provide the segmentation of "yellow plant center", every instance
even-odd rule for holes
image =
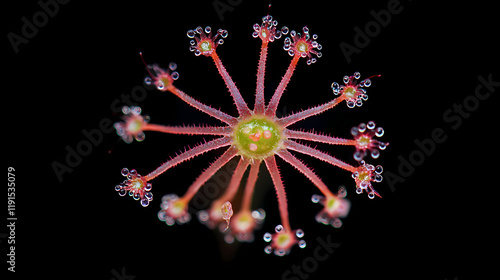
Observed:
[[[370,177],[368,173],[369,172],[361,172],[358,177],[359,180],[362,181],[369,181]]]
[[[142,179],[138,178],[137,178],[132,181],[132,185],[134,189],[139,190],[143,188],[144,186],[144,181]]]
[[[240,123],[235,126],[233,133],[233,142],[238,149],[240,154],[246,157],[254,159],[263,159],[274,154],[278,150],[282,147],[282,128],[269,118],[262,116],[252,116],[251,118],[240,121]]]
[[[363,148],[367,148],[370,142],[370,138],[365,136],[360,137],[357,141],[359,147]]]
[[[298,51],[303,53],[308,51],[308,47],[306,43],[304,42],[299,42],[297,45],[297,49]]]
[[[141,119],[135,118],[129,122],[127,127],[127,131],[132,134],[134,134],[140,131],[143,123]]]
[[[200,43],[200,47],[203,52],[210,51],[211,49],[211,43],[207,41],[203,41]]]
[[[345,88],[344,91],[345,96],[349,98],[355,98],[356,96],[357,91],[356,88],[352,87],[353,86],[349,86]]]
[[[181,200],[177,200],[173,202],[171,208],[172,206],[172,213],[174,213],[176,215],[180,215],[184,212],[186,204],[182,201]]]
[[[251,229],[252,223],[252,219],[250,215],[248,214],[243,214],[239,216],[236,222],[236,224],[237,228],[243,231],[247,231],[247,230]]]
[[[289,243],[290,238],[288,234],[282,233],[283,234],[279,234],[277,238],[277,243],[281,246],[285,246],[288,241]]]
[[[162,82],[165,88],[169,86],[170,84],[170,80],[166,77],[161,77],[159,80]]]
[[[327,207],[328,209],[332,209],[334,207],[336,200],[333,196],[331,199],[330,197],[327,201]]]

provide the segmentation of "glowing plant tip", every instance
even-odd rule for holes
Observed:
[[[153,195],[151,192],[152,184],[147,182],[147,180],[139,174],[137,172],[135,169],[130,170],[124,167],[121,172],[122,176],[126,177],[126,180],[116,186],[115,189],[120,196],[125,196],[127,193],[136,200],[140,200],[141,205],[145,207],[149,205],[150,201],[153,199]]]
[[[149,116],[141,116],[141,108],[136,106],[129,107],[125,106],[121,109],[124,115],[122,118],[124,122],[117,122],[113,125],[118,135],[122,138],[125,143],[131,143],[135,139],[139,142],[145,140],[145,135],[143,131],[144,126],[148,123],[150,119]]]
[[[177,64],[173,62],[169,63],[168,69],[164,69],[160,67],[156,64],[151,65],[147,65],[143,57],[141,52],[140,54],[142,61],[146,67],[146,69],[150,76],[144,79],[145,84],[149,85],[154,84],[158,90],[163,91],[167,91],[173,84],[173,82],[179,78],[179,73],[173,70],[177,70]]]
[[[218,29],[214,36],[212,34],[212,30],[210,26],[206,26],[204,29],[200,26],[199,26],[193,30],[189,30],[187,33],[188,38],[194,39],[190,41],[190,45],[189,50],[197,56],[202,55],[206,56],[210,56],[214,53],[217,46],[223,44],[224,42],[223,38],[227,38],[228,34],[227,30]]]
[[[344,186],[340,186],[337,195],[331,195],[327,197],[315,194],[311,198],[312,203],[319,203],[325,207],[317,214],[315,218],[318,223],[320,223],[333,226],[334,228],[338,228],[342,226],[342,221],[339,219],[347,216],[350,210],[350,204],[349,200],[345,199],[346,191]]]
[[[251,211],[245,210],[241,211],[234,216],[231,223],[229,234],[225,236],[226,242],[231,243],[235,238],[241,242],[251,242],[254,240],[254,236],[253,231],[260,228],[265,218],[266,212],[262,209]],[[227,236],[230,235],[231,237]]]
[[[160,206],[161,210],[158,212],[158,216],[159,220],[164,221],[167,225],[171,226],[175,224],[176,221],[179,224],[183,224],[189,222],[192,216],[188,213],[187,204],[184,200],[179,198],[176,194],[169,194],[162,197],[162,202]]]
[[[361,76],[359,72],[355,72],[352,76],[344,76],[343,81],[345,85],[339,85],[339,83],[335,82],[332,83],[331,87],[335,95],[341,95],[346,100],[348,108],[352,108],[356,106],[360,107],[368,98],[365,88],[371,86],[371,77],[379,77],[382,75],[375,75],[365,79],[358,83],[359,78]]]
[[[200,27],[187,31],[189,39],[189,50],[197,56],[210,56],[236,107],[238,116],[233,116],[200,102],[174,85],[174,81],[179,77],[176,63],[170,63],[166,69],[160,68],[157,64],[147,65],[141,53],[141,58],[149,75],[145,80],[145,84],[154,85],[159,91],[168,91],[191,106],[223,123],[217,126],[205,125],[186,125],[180,126],[149,124],[149,117],[141,115],[141,107],[123,107],[123,120],[114,124],[118,135],[127,143],[144,140],[144,131],[190,135],[203,135],[215,138],[190,147],[170,158],[145,176],[139,175],[136,170],[123,169],[121,173],[127,179],[115,187],[120,196],[128,194],[145,206],[149,205],[152,198],[150,181],[182,163],[212,150],[225,149],[192,183],[181,197],[171,193],[162,197],[158,219],[170,226],[189,222],[191,218],[188,206],[202,186],[233,159],[239,160],[222,195],[207,209],[200,210],[197,215],[200,222],[213,229],[218,229],[224,236],[225,242],[252,242],[266,215],[263,209],[250,211],[262,164],[268,170],[276,193],[281,224],[275,227],[275,233],[264,233],[264,241],[269,243],[264,249],[266,253],[281,256],[288,254],[293,246],[305,248],[304,231],[300,229],[292,230],[288,207],[287,193],[276,157],[294,167],[297,171],[306,176],[321,193],[312,196],[311,201],[323,206],[315,218],[320,223],[338,228],[343,224],[340,219],[348,216],[350,204],[342,185],[335,195],[309,165],[295,156],[291,151],[313,157],[350,173],[355,182],[357,194],[366,191],[371,199],[380,195],[372,188],[372,182],[381,182],[382,166],[366,164],[363,158],[369,153],[372,158],[378,158],[380,153],[388,144],[374,139],[383,136],[384,130],[373,122],[362,123],[351,129],[352,139],[334,137],[325,133],[291,129],[290,125],[330,110],[345,100],[348,107],[360,106],[367,99],[366,88],[371,85],[371,76],[361,81],[359,72],[343,77],[344,84],[332,83],[332,91],[338,96],[327,102],[280,118],[276,114],[282,95],[293,88],[287,88],[301,58],[306,58],[307,64],[315,63],[321,55],[322,46],[317,42],[318,35],[311,33],[306,25],[299,33],[284,26],[278,30],[278,23],[269,13],[262,18],[262,23],[253,25],[253,37],[262,40],[257,69],[255,94],[253,110],[248,105],[216,52],[217,47],[223,43],[228,34],[227,30],[218,29],[215,33],[210,26]],[[271,98],[266,101],[265,94],[266,67],[268,62],[269,44],[286,34],[284,48],[292,58]],[[360,165],[353,166],[311,145],[301,144],[302,140],[330,145],[355,146],[354,157]],[[232,209],[234,200],[241,201],[239,209]],[[245,184],[241,184],[247,169],[250,169]],[[313,87],[306,95],[316,91]],[[209,91],[216,92],[210,84]]]
[[[307,64],[309,65],[316,62],[322,55],[322,53],[318,51],[322,49],[322,45],[317,42],[318,34],[310,35],[309,30],[306,25],[303,29],[303,34],[297,32],[293,29],[290,33],[291,38],[289,37],[285,38],[283,50],[287,51],[290,56],[299,56],[304,58],[307,57]],[[314,53],[316,57],[312,57]]]
[[[282,225],[277,225],[275,228],[275,232],[276,233],[272,234],[268,232],[264,234],[263,238],[265,242],[270,242],[272,243],[264,248],[265,253],[269,254],[273,252],[276,256],[283,256],[290,253],[292,247],[297,244],[301,248],[306,248],[306,242],[300,238],[304,237],[304,230],[300,229],[290,231],[286,231]]]
[[[272,42],[276,39],[280,39],[282,35],[287,35],[289,30],[288,27],[284,26],[280,30],[276,30],[278,22],[270,15],[267,15],[262,18],[262,24],[255,23],[253,27],[254,31],[251,35],[255,38],[259,37],[264,43]]]
[[[233,215],[233,211],[231,202],[227,201],[222,205],[221,210],[221,212],[223,220],[225,220],[227,224],[225,229],[223,230],[225,231],[229,228],[230,222],[230,220]]]
[[[373,138],[383,136],[385,130],[381,127],[377,127],[373,121],[369,121],[367,124],[363,123],[359,124],[358,126],[352,127],[351,132],[356,142],[356,151],[353,156],[355,160],[360,161],[366,156],[369,150],[371,157],[375,159],[380,156],[380,150],[384,150],[390,143],[379,141]]]
[[[352,177],[355,181],[356,185],[356,193],[360,194],[364,191],[368,192],[368,197],[372,200],[375,196],[382,197],[373,189],[371,182],[381,182],[383,178],[381,174],[384,171],[381,165],[374,166],[370,164],[367,164],[364,160],[360,161],[360,165],[354,173],[353,171]]]

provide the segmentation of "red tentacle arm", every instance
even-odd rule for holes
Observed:
[[[145,180],[149,181],[155,178],[160,175],[164,172],[173,167],[198,155],[202,154],[211,150],[217,149],[222,147],[231,145],[232,139],[228,137],[222,137],[199,145],[184,152],[172,158],[168,161],[164,163],[159,167],[155,170],[145,176]]]
[[[277,121],[281,126],[286,127],[299,121],[310,117],[316,115],[320,114],[330,109],[331,109],[346,99],[342,96],[339,97],[334,99],[326,103],[294,114],[282,118]]]
[[[274,94],[271,100],[268,105],[268,107],[266,110],[265,114],[270,117],[274,117],[281,97],[293,74],[297,64],[301,56],[299,55],[295,55],[291,61],[287,70],[280,83],[276,89]]]
[[[328,188],[318,176],[314,173],[312,169],[307,166],[301,161],[294,156],[288,151],[286,149],[282,149],[276,154],[280,157],[294,167],[300,172],[304,174],[325,196],[330,197],[334,196]]]
[[[356,140],[348,139],[333,137],[326,135],[319,134],[311,132],[298,131],[294,130],[286,129],[284,131],[284,136],[290,139],[299,139],[311,141],[324,143],[334,145],[350,145],[354,146],[358,143]]]
[[[341,168],[350,172],[353,172],[357,170],[357,168],[342,161],[326,153],[305,145],[296,142],[291,140],[285,140],[284,143],[285,148],[292,150],[315,157],[328,163]]]
[[[196,100],[185,93],[174,86],[171,86],[166,89],[191,106],[229,125],[234,125],[237,123],[237,119],[217,109],[215,109]]]
[[[227,151],[214,162],[204,171],[200,175],[187,190],[183,197],[179,198],[187,204],[192,198],[203,184],[219,170],[223,166],[228,162],[235,156],[239,153],[235,147],[230,147]]]
[[[259,168],[261,164],[262,160],[256,160],[251,166],[250,170],[245,187],[243,201],[241,209],[245,211],[250,211],[252,197],[255,187],[258,176]]]
[[[216,66],[219,73],[223,79],[230,93],[233,98],[238,111],[239,115],[244,118],[250,116],[251,112],[247,104],[242,97],[241,94],[232,79],[223,65],[219,57],[214,50],[211,55],[211,56]]]
[[[291,232],[291,228],[289,220],[288,208],[286,194],[284,187],[278,167],[274,155],[264,159],[264,161],[271,176],[277,195],[278,200],[281,219],[282,224],[286,232]]]
[[[255,99],[254,114],[260,114],[264,113],[265,108],[264,89],[264,85],[265,73],[266,63],[268,48],[268,42],[263,41],[262,43],[259,61],[258,65],[257,78],[256,92]]]
[[[224,127],[206,126],[169,126],[154,124],[148,124],[143,127],[143,131],[153,131],[166,133],[173,134],[177,134],[200,135],[211,135],[230,136],[233,129],[229,126]]]

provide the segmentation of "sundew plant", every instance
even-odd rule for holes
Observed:
[[[345,139],[318,132],[290,129],[291,125],[329,110],[343,102],[350,108],[360,107],[368,98],[367,89],[371,84],[371,79],[377,75],[362,79],[359,72],[343,77],[343,83],[332,82],[331,101],[282,117],[277,117],[276,112],[281,98],[301,59],[308,65],[313,65],[321,55],[322,46],[318,41],[318,35],[312,34],[307,26],[298,32],[285,27],[278,29],[278,22],[269,14],[262,18],[262,24],[254,23],[252,36],[262,41],[258,64],[254,103],[251,109],[224,66],[217,53],[228,34],[227,30],[198,27],[188,31],[189,49],[194,55],[212,58],[218,72],[224,81],[237,109],[238,116],[232,116],[194,99],[174,85],[179,76],[176,64],[170,63],[167,69],[160,68],[157,64],[147,65],[148,76],[144,83],[155,85],[159,91],[172,93],[191,106],[220,121],[218,126],[201,125],[171,126],[151,123],[149,116],[143,116],[140,107],[123,107],[123,121],[115,123],[117,134],[127,143],[144,140],[146,130],[171,134],[206,135],[214,137],[170,158],[156,169],[145,175],[140,175],[136,169],[122,168],[121,173],[126,179],[114,188],[120,196],[128,195],[137,200],[146,208],[153,199],[152,180],[183,162],[215,149],[225,149],[224,153],[214,161],[194,180],[183,195],[167,194],[162,197],[158,218],[168,225],[183,224],[191,220],[188,205],[200,188],[220,169],[232,159],[236,157],[239,161],[223,194],[211,204],[209,208],[198,213],[198,220],[212,228],[217,227],[224,233],[226,242],[253,242],[254,230],[260,227],[266,214],[264,210],[251,209],[253,193],[258,184],[259,167],[264,164],[270,174],[276,192],[281,223],[275,226],[273,233],[264,233],[263,240],[269,243],[263,251],[281,256],[288,254],[293,246],[305,248],[304,230],[292,228],[289,217],[287,195],[276,157],[280,158],[308,178],[321,194],[313,195],[311,201],[323,205],[316,217],[317,222],[339,228],[342,223],[340,219],[347,216],[351,203],[345,198],[347,190],[343,187],[333,192],[307,164],[295,157],[294,153],[305,154],[347,171],[354,181],[356,194],[366,193],[370,199],[380,196],[371,183],[382,181],[382,166],[369,164],[363,160],[368,154],[376,160],[388,144],[375,139],[384,135],[384,130],[371,121],[354,126],[351,130],[352,139]],[[266,102],[264,95],[266,66],[269,45],[288,35],[284,40],[283,48],[291,57],[290,63],[270,100]],[[302,141],[325,143],[331,145],[353,146],[356,165],[349,164]],[[249,172],[244,187],[242,202],[236,210],[232,204],[247,168]]]

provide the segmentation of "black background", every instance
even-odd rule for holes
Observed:
[[[485,100],[454,130],[442,115],[474,94],[480,76],[500,81],[498,69],[498,25],[494,6],[480,3],[437,5],[415,1],[401,1],[402,10],[348,63],[338,45],[342,42],[354,45],[354,27],[364,28],[373,18],[369,11],[387,9],[387,1],[318,3],[312,2],[272,1],[271,15],[282,25],[299,31],[306,24],[323,46],[323,56],[311,67],[301,60],[280,104],[281,113],[287,114],[331,100],[330,83],[359,70],[363,76],[382,74],[368,91],[369,99],[361,108],[349,109],[343,104],[332,110],[292,126],[327,132],[339,137],[348,137],[351,126],[372,120],[386,130],[383,140],[391,143],[378,159],[369,162],[383,165],[386,172],[398,173],[398,165],[417,149],[414,140],[429,138],[434,128],[444,129],[447,138],[402,182],[395,183],[392,191],[386,180],[375,186],[384,198],[369,200],[366,195],[356,195],[350,174],[312,158],[300,155],[333,190],[345,184],[353,207],[342,228],[336,229],[316,223],[313,216],[321,209],[310,202],[311,195],[318,192],[307,179],[279,158],[278,163],[287,189],[292,227],[304,229],[307,247],[301,250],[296,247],[285,257],[264,254],[262,235],[280,222],[277,203],[268,172],[262,167],[257,187],[259,196],[253,208],[265,208],[267,216],[253,243],[224,245],[220,234],[207,228],[194,219],[187,225],[168,227],[156,218],[161,196],[170,193],[182,194],[195,178],[222,150],[211,152],[176,167],[153,181],[154,201],[146,209],[128,197],[120,198],[112,188],[123,179],[119,174],[122,167],[135,168],[144,175],[185,147],[201,142],[204,138],[148,133],[144,142],[127,145],[113,132],[104,134],[103,139],[81,163],[59,181],[51,165],[55,162],[65,163],[67,145],[73,148],[86,139],[81,130],[97,130],[102,119],[118,121],[121,115],[112,112],[111,103],[141,84],[146,74],[138,53],[142,51],[147,62],[165,66],[172,61],[177,63],[180,76],[176,86],[201,101],[236,116],[236,109],[210,58],[195,57],[190,51],[186,31],[200,25],[228,29],[229,35],[217,52],[247,101],[253,101],[260,40],[251,38],[252,25],[266,15],[269,1],[232,1],[235,7],[219,16],[211,0],[198,3],[183,1],[142,1],[136,3],[72,1],[65,5],[15,54],[4,34],[4,125],[4,142],[8,165],[16,168],[16,276],[32,273],[38,277],[104,279],[117,279],[113,272],[124,272],[138,279],[204,278],[253,279],[280,279],[286,270],[312,256],[319,236],[342,245],[308,275],[309,279],[478,279],[489,265],[484,259],[491,253],[498,174],[494,160],[498,147],[496,107],[498,90]],[[220,124],[171,95],[148,89],[147,97],[138,104],[154,123],[175,125],[186,124]],[[270,45],[266,79],[266,95],[269,99],[291,59],[282,49],[282,39]],[[21,33],[23,15],[30,19],[40,8],[34,0],[5,9],[7,32]],[[318,146],[343,160],[353,163],[351,147]],[[7,251],[6,239],[1,239],[2,261]]]

